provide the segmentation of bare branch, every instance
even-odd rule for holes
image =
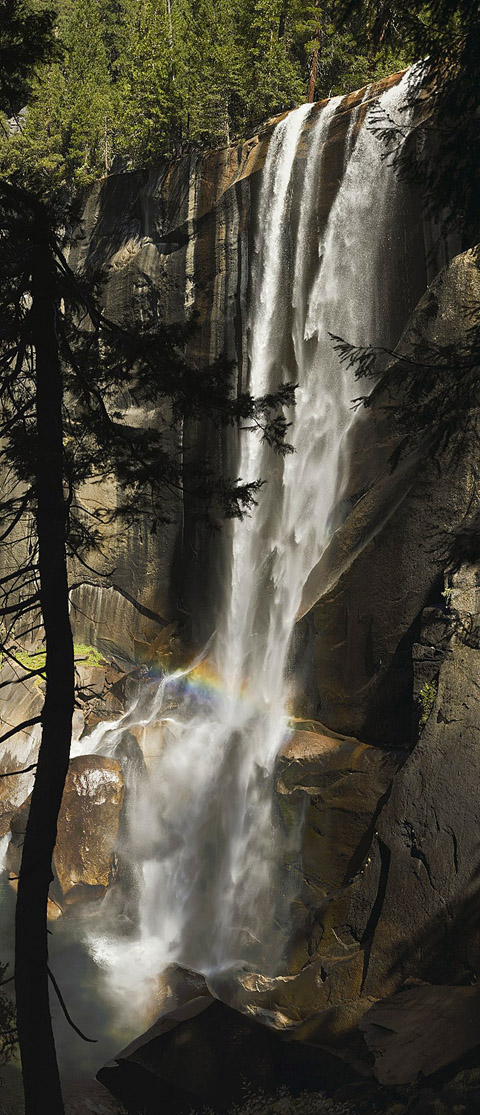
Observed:
[[[19,521],[23,513],[27,510],[32,494],[32,489],[29,489],[25,494],[19,509],[9,526],[0,538],[0,542],[4,541],[15,527]]]
[[[85,1042],[92,1043],[96,1043],[98,1039],[94,1039],[87,1037],[73,1021],[70,1016],[58,984],[49,966],[47,964],[47,972],[58,998],[61,1008],[68,1023],[71,1027]]]
[[[26,720],[0,737],[0,744],[27,728],[35,725],[41,723],[41,716],[37,716]]]
[[[37,763],[35,762],[27,767],[22,769],[0,773],[0,778],[4,778],[28,773],[37,768]]]

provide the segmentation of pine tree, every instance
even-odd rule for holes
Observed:
[[[267,117],[290,108],[312,95],[315,99],[350,90],[405,65],[412,55],[405,54],[386,32],[380,47],[367,18],[364,25],[353,4],[350,16],[339,24],[336,4],[301,0],[77,0],[58,0],[57,29],[62,58],[44,67],[29,102],[22,134],[5,135],[0,143],[0,156],[6,169],[22,168],[51,182],[84,185],[113,166],[142,167],[194,147],[218,146],[247,135]],[[308,77],[315,57],[316,80]]]
[[[45,5],[40,9],[30,0],[0,0],[0,106],[7,114],[12,114],[22,107],[36,73],[43,62],[50,61],[58,52],[54,34],[55,11],[53,6]]]
[[[63,49],[62,59],[50,65],[37,82],[29,105],[23,130],[2,143],[4,170],[23,169],[27,177],[44,180],[49,188],[65,184],[83,186],[108,168],[111,154],[111,136],[114,118],[114,104],[106,50],[102,35],[101,15],[98,0],[69,0],[59,9],[58,30]]]
[[[301,62],[293,51],[295,31],[287,0],[246,0],[242,15],[242,38],[243,48],[248,57],[244,95],[246,114],[245,124],[248,131],[267,117],[293,107],[304,100],[306,84]]]
[[[154,162],[164,155],[172,155],[180,149],[184,138],[186,125],[177,63],[179,51],[178,32],[168,0],[158,3],[153,0],[140,0],[130,4],[126,12],[127,41],[117,63],[117,76],[120,99],[120,133],[117,148],[131,164],[139,166]]]

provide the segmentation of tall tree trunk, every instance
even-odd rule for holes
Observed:
[[[47,898],[52,874],[52,858],[56,837],[58,815],[68,768],[74,700],[74,656],[69,614],[65,542],[66,510],[62,478],[62,383],[56,330],[57,298],[54,264],[46,231],[40,232],[33,250],[31,328],[36,364],[36,412],[38,437],[36,471],[37,505],[36,517],[39,547],[40,597],[46,641],[46,693],[42,716],[42,736],[35,781],[25,835],[16,909],[16,948],[15,975],[18,1027],[25,1095],[25,1115],[64,1115],[64,1111],[51,1021],[48,988]]]
[[[307,92],[307,103],[313,103],[317,76],[318,66],[320,31],[320,19],[319,4],[320,0],[316,0],[315,4],[316,12],[316,19],[314,43],[315,43],[311,61],[310,71]]]

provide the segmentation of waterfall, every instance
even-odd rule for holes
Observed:
[[[244,480],[265,479],[252,514],[231,528],[231,576],[224,590],[222,618],[210,648],[190,669],[174,673],[141,695],[135,707],[115,724],[100,725],[88,739],[88,748],[112,754],[127,728],[143,729],[149,740],[148,775],[133,786],[128,839],[123,851],[143,875],[137,927],[123,938],[108,920],[108,895],[100,925],[90,925],[90,948],[99,963],[110,970],[116,987],[134,997],[151,994],[157,974],[172,960],[206,973],[215,987],[215,977],[245,966],[271,975],[279,970],[288,935],[290,905],[294,895],[281,861],[289,854],[275,817],[274,782],[276,759],[288,734],[291,683],[288,674],[289,646],[305,583],[342,515],[342,496],[347,474],[350,437],[355,418],[353,374],[338,363],[329,333],[339,334],[356,344],[389,343],[388,322],[379,295],[383,267],[390,266],[389,217],[401,186],[367,122],[347,136],[344,172],[323,230],[317,228],[318,199],[327,157],[325,142],[342,100],[336,97],[318,109],[306,104],[282,118],[272,134],[263,171],[252,265],[249,328],[250,389],[255,396],[273,388],[283,378],[299,383],[288,436],[295,452],[280,458],[255,432],[242,432],[239,473]],[[385,111],[395,114],[404,97],[408,76],[380,97]],[[294,168],[299,175],[299,142],[306,146],[300,199],[293,197]]]

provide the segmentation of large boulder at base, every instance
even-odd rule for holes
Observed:
[[[199,995],[159,1019],[153,1027],[119,1054],[97,1074],[97,1078],[133,1112],[140,1112],[144,1115],[158,1115],[158,1111],[168,1111],[170,1115],[186,1115],[193,1110],[208,1110],[222,1115],[246,1099],[249,1090],[274,1094],[284,1085],[294,1093],[321,1088],[327,1074],[334,1085],[357,1076],[345,1063],[319,1059],[318,1052],[305,1045],[286,1045],[279,1033],[262,1025],[252,1017],[237,1012],[218,1000],[212,1003],[208,995]]]
[[[70,763],[58,821],[57,841],[53,857],[54,879],[50,889],[49,914],[52,918],[59,916],[68,907],[80,901],[103,897],[115,874],[115,849],[124,792],[121,764],[115,760],[96,755],[73,758]],[[20,865],[22,842],[28,815],[29,798],[11,820],[12,836],[7,852],[7,868],[15,885]]]
[[[114,1061],[100,1070],[97,1078],[121,1100],[142,1110],[152,1111],[162,1107],[172,1113],[186,1112],[207,1106],[215,1111],[225,1111],[241,1098],[243,1086],[248,1078],[272,1090],[277,1086],[275,1075],[278,1058],[276,1054],[277,1039],[273,1033],[218,1002],[212,1003],[209,994],[196,997],[165,1016],[142,1037],[115,1057]]]

